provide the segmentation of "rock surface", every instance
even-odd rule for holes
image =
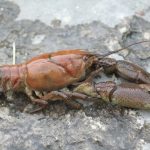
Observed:
[[[61,149],[70,150],[68,149],[99,150],[149,150],[150,146],[150,112],[131,110],[125,109],[124,115],[121,114],[120,108],[103,103],[88,105],[79,111],[68,109],[63,103],[57,102],[50,105],[48,109],[41,113],[32,115],[22,112],[25,107],[30,106],[28,99],[24,94],[13,95],[13,101],[8,102],[5,97],[1,94],[0,121],[0,149],[5,150],[50,150],[48,149],[56,150]],[[80,25],[77,21],[71,25],[61,26],[61,20],[53,20],[50,25],[46,24],[39,20],[34,21],[29,18],[22,19],[20,15],[22,12],[19,7],[21,0],[16,4],[12,1],[6,1],[0,0],[0,60],[1,64],[12,64],[12,45],[14,41],[16,45],[16,63],[22,62],[38,54],[46,52],[51,52],[60,49],[69,49],[82,48],[101,53],[105,53],[128,45],[138,41],[150,39],[150,24],[149,20],[143,20],[149,18],[147,13],[144,17],[132,16],[125,18],[119,23],[114,20],[115,27],[112,27],[109,23],[109,21],[107,26],[104,21],[92,21],[89,18],[89,23],[84,23],[84,20]],[[134,46],[113,56],[119,59],[126,59],[138,64],[150,72],[150,43],[143,43]],[[144,2],[134,11],[147,7]],[[32,4],[36,4],[32,0]],[[132,14],[130,12],[127,16]]]

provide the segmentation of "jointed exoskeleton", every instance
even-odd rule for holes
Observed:
[[[150,110],[150,84],[145,84],[129,83],[125,82],[120,84],[118,84],[112,81],[108,81],[104,82],[95,83],[91,81],[89,81],[81,84],[74,89],[75,92],[79,92],[88,96],[90,96],[94,98],[99,98],[99,99],[112,104],[119,105],[124,107],[142,109],[146,109]]]
[[[75,108],[80,108],[80,104],[75,101],[76,98],[84,100],[91,99],[89,98],[94,97],[85,90],[91,87],[93,93],[93,86],[84,83],[90,83],[92,77],[96,75],[94,73],[98,72],[102,70],[107,73],[115,73],[126,79],[144,85],[130,84],[123,84],[118,86],[114,83],[107,82],[103,83],[96,84],[94,90],[97,94],[97,96],[105,100],[108,99],[111,101],[115,99],[115,103],[120,103],[121,96],[125,98],[128,98],[135,103],[142,103],[146,102],[148,104],[146,107],[141,105],[135,108],[149,108],[150,101],[148,92],[146,92],[146,87],[149,91],[150,77],[150,73],[147,72],[140,67],[132,63],[125,61],[117,61],[114,59],[108,58],[103,55],[99,55],[94,53],[87,52],[86,50],[64,50],[56,52],[43,54],[33,58],[30,60],[24,63],[16,65],[5,65],[0,67],[0,85],[3,92],[13,91],[17,92],[21,91],[26,93],[30,98],[33,102],[38,103],[44,106],[50,101],[62,100],[69,105]],[[70,85],[74,85],[81,80],[82,84],[77,87],[74,91],[70,91],[65,92],[59,90]],[[128,106],[132,107],[134,105],[128,105],[128,101],[121,100],[127,104],[122,106]],[[143,96],[137,96],[138,91]],[[84,88],[78,88],[85,84]],[[130,92],[132,88],[133,93]],[[117,95],[115,94],[117,91]]]

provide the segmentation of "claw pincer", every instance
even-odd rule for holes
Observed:
[[[145,89],[141,88],[138,84],[130,83],[123,83],[119,85],[113,82],[102,82],[95,85],[95,87],[97,92],[103,100],[107,102],[111,102],[112,104],[116,104],[122,106],[131,108],[146,109],[150,109],[150,94]]]
[[[122,83],[118,85],[115,82],[109,81],[105,82],[101,82],[97,83],[96,84],[87,82],[80,85],[73,90],[76,92],[80,92],[89,96],[98,98],[98,99],[115,105],[119,105],[124,107],[142,109],[149,109],[150,111],[150,85],[148,84],[142,84],[126,83]]]
[[[138,83],[148,83],[149,85],[150,81],[150,73],[146,72],[144,69],[137,65],[127,61],[122,60],[118,60],[118,61],[114,59],[110,58],[103,58],[105,59],[100,59],[99,61],[100,67],[103,67],[105,71],[105,73],[110,74],[110,73],[114,73],[123,78],[129,81],[135,82]]]

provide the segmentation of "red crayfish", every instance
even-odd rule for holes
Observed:
[[[119,104],[123,106],[129,107],[146,109],[150,109],[150,96],[149,92],[150,86],[150,73],[147,72],[140,67],[130,62],[124,61],[117,61],[114,59],[106,57],[111,54],[101,55],[93,53],[83,50],[78,49],[76,50],[65,50],[49,53],[43,54],[33,58],[25,63],[14,65],[5,65],[0,67],[0,85],[3,92],[13,91],[17,92],[21,91],[26,93],[30,98],[33,102],[41,104],[46,107],[48,100],[51,101],[62,100],[69,105],[75,108],[80,108],[80,104],[75,101],[76,98],[80,99],[85,100],[95,96],[104,100],[109,101],[115,104]],[[118,85],[114,82],[104,82],[95,84],[91,83],[93,76],[103,70],[106,73],[115,73],[125,79],[136,82],[137,83],[123,83],[120,85]],[[71,85],[75,85],[74,91],[59,91],[63,88]],[[121,49],[112,53],[115,53],[123,49]],[[79,85],[76,83],[80,83]]]

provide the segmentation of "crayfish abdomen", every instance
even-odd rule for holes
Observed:
[[[25,64],[21,64],[19,65],[5,65],[0,67],[0,85],[3,92],[6,92],[10,90],[15,91],[20,91],[24,90],[25,84],[25,77],[27,70],[26,66]]]

